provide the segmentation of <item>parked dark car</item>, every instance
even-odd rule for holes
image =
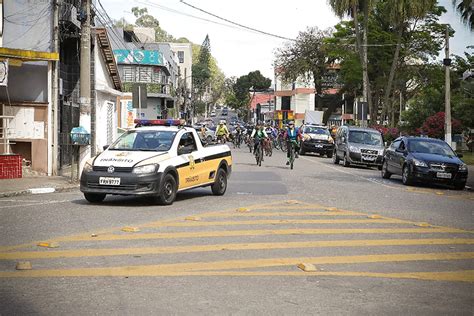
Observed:
[[[345,167],[348,167],[353,164],[356,165],[363,165],[371,167],[376,166],[380,169],[382,168],[382,164],[384,149],[383,139],[381,133],[375,129],[350,126],[342,126],[337,130],[333,157],[334,164],[338,164],[341,159]]]
[[[455,189],[460,190],[464,189],[468,176],[468,169],[466,164],[460,159],[461,155],[457,155],[446,142],[436,139],[417,137],[400,137],[394,141],[391,145],[385,152],[382,170],[382,177],[386,179],[390,178],[392,174],[401,175],[403,184],[410,185],[416,182],[437,183],[448,184],[453,185]]]
[[[300,154],[303,155],[308,152],[313,152],[318,153],[321,155],[327,155],[327,157],[331,158],[333,154],[334,145],[334,141],[327,127],[323,126],[313,125],[309,124],[302,126],[302,134],[303,138],[300,145]]]

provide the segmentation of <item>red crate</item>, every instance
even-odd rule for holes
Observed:
[[[6,179],[21,178],[22,176],[22,157],[19,155],[14,154],[8,155],[3,154],[5,155],[0,155],[0,179]]]

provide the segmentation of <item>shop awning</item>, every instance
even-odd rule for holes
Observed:
[[[13,65],[16,61],[21,64],[21,62],[34,61],[59,61],[59,53],[51,52],[47,52],[28,50],[16,49],[10,48],[0,47],[0,58],[7,58],[11,60]]]

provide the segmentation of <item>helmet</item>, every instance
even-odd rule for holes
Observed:
[[[226,123],[225,120],[220,120],[219,124],[221,124],[221,125]]]
[[[287,125],[289,126],[294,125],[294,121],[288,121]]]

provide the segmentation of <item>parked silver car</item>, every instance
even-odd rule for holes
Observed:
[[[357,165],[376,166],[380,169],[382,168],[382,164],[384,151],[384,144],[382,136],[380,132],[374,129],[349,126],[341,126],[338,130],[336,134],[335,144],[333,156],[333,160],[334,164],[338,164],[341,159],[345,167],[348,167],[352,164]]]

